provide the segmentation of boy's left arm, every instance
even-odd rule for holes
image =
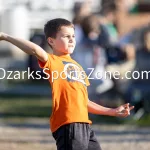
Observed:
[[[93,102],[89,100],[88,103],[88,112],[93,114],[104,115],[111,116],[122,117],[126,117],[130,115],[130,111],[134,108],[134,106],[130,106],[129,108],[129,103],[122,105],[116,108],[110,108],[104,107]]]

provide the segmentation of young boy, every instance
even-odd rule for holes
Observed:
[[[53,50],[53,54],[49,54],[45,52],[42,48],[32,42],[10,36],[4,33],[0,33],[0,40],[4,40],[13,44],[18,47],[26,53],[32,55],[36,56],[38,60],[39,66],[43,68],[47,68],[47,72],[49,75],[49,81],[51,85],[52,89],[52,95],[53,107],[51,116],[50,121],[50,126],[53,136],[56,141],[57,149],[60,150],[102,150],[97,140],[93,131],[90,126],[91,122],[88,117],[88,112],[94,114],[114,116],[123,117],[127,117],[130,113],[130,111],[135,107],[129,107],[129,104],[125,104],[115,109],[109,108],[104,107],[93,102],[88,99],[87,87],[89,83],[88,79],[83,70],[81,66],[70,57],[70,54],[73,53],[76,44],[75,40],[74,29],[74,25],[66,19],[57,18],[47,22],[44,28],[45,35],[48,43]]]

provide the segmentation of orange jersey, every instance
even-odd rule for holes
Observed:
[[[91,123],[91,122],[88,117],[88,108],[87,106],[88,102],[88,98],[87,87],[89,84],[89,82],[85,73],[80,65],[69,56],[63,55],[65,56],[57,56],[52,54],[48,54],[48,60],[44,65],[39,59],[38,62],[40,67],[44,69],[45,69],[46,74],[47,72],[49,76],[49,81],[51,85],[52,91],[52,113],[50,119],[50,127],[52,132],[55,132],[60,126],[71,123],[76,122],[80,122]]]

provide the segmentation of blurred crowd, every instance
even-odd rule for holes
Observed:
[[[94,68],[91,78],[95,78],[90,80],[91,85],[88,89],[90,99],[99,103],[104,98],[108,98],[111,100],[118,98],[122,99],[125,102],[130,102],[138,105],[137,110],[141,107],[146,107],[150,103],[148,100],[150,97],[150,79],[147,79],[146,73],[142,80],[141,77],[134,79],[131,75],[131,79],[124,78],[126,72],[130,71],[132,72],[137,71],[140,73],[143,71],[150,71],[150,24],[146,24],[139,28],[134,28],[128,33],[121,36],[119,33],[116,18],[119,10],[125,11],[128,13],[137,13],[137,1],[135,0],[130,1],[128,0],[125,1],[121,0],[101,0],[101,8],[99,12],[93,13],[91,9],[90,1],[80,2],[76,2],[73,9],[74,17],[72,21],[75,26],[76,47],[74,53],[72,56],[83,68],[88,76],[92,70],[88,68]],[[46,46],[45,42],[40,39],[44,39],[44,34],[35,34],[30,40],[34,42],[45,48]],[[108,71],[112,74],[116,73],[114,72],[119,70],[120,74],[119,79],[116,79],[111,76],[106,78],[105,72]],[[38,66],[31,64],[36,64],[34,59],[31,55],[29,59],[29,65],[34,71]],[[96,78],[96,72],[100,72],[101,79]],[[146,111],[150,111],[149,107]]]

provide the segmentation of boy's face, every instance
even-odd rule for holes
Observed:
[[[74,28],[67,26],[62,26],[61,28],[56,35],[56,38],[51,38],[51,44],[55,53],[60,54],[69,54],[73,53],[76,43],[75,38]]]

